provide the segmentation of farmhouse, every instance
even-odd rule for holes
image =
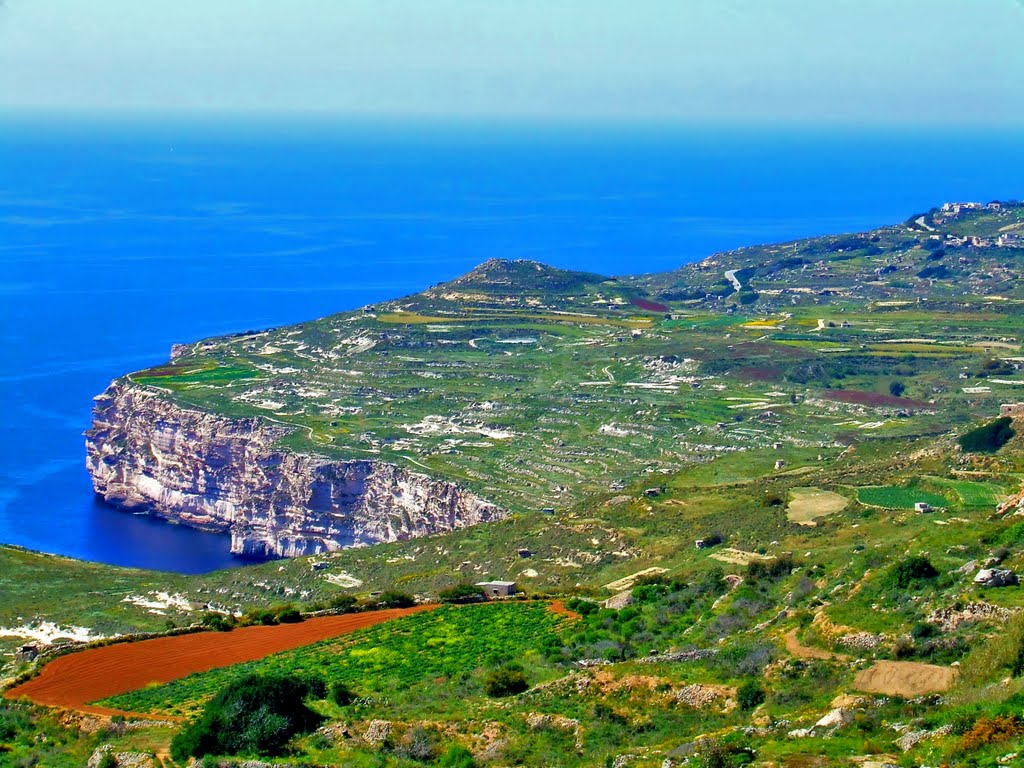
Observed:
[[[498,598],[511,597],[516,593],[515,582],[507,581],[493,581],[489,582],[480,582],[475,585],[481,587],[484,591],[487,597],[491,599]]]

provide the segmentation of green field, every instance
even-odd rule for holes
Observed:
[[[934,507],[950,507],[950,501],[946,497],[933,493],[917,489],[897,486],[875,486],[873,487],[858,488],[857,497],[862,504],[890,509],[913,509],[916,503],[922,502]]]

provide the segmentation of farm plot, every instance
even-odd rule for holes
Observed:
[[[964,507],[993,507],[999,504],[1006,495],[1005,489],[995,484],[972,481],[955,480],[933,477],[925,477],[928,483],[953,491],[960,499]]]
[[[58,658],[46,665],[38,676],[5,692],[3,697],[13,699],[25,696],[39,704],[72,708],[100,714],[111,714],[110,708],[85,706],[90,702],[153,684],[170,681],[195,673],[250,661],[272,654],[427,610],[432,610],[433,606],[419,606],[411,609],[394,609],[316,618],[301,623],[239,628],[229,633],[209,632],[172,636],[89,649]]]
[[[840,512],[850,503],[849,499],[837,493],[813,487],[799,487],[790,489],[790,499],[786,510],[788,519],[801,525],[813,525],[816,519]]]
[[[868,486],[857,489],[857,497],[859,502],[866,505],[890,509],[913,509],[915,504],[921,502],[926,503],[933,507],[950,507],[950,501],[946,497],[930,492],[920,490],[915,488],[895,486]]]
[[[520,659],[529,651],[543,646],[546,637],[556,641],[558,626],[571,619],[555,613],[544,603],[509,603],[439,608],[344,636],[271,656],[253,662],[194,675],[159,686],[152,686],[104,700],[103,706],[130,711],[162,712],[174,715],[188,714],[234,679],[248,673],[295,675],[313,672],[332,681],[342,681],[364,695],[374,693],[393,695],[424,680],[463,675],[484,665]]]

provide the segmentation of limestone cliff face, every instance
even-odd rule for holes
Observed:
[[[206,530],[231,532],[231,552],[249,555],[297,556],[442,532],[504,518],[507,513],[461,486],[376,460],[343,461],[293,453],[273,447],[288,430],[260,419],[233,419],[180,407],[148,388],[116,381],[96,402],[92,428],[86,433],[87,465],[97,495],[124,508],[146,510],[170,520]]]

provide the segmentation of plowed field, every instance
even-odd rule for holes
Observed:
[[[268,655],[303,646],[414,613],[432,609],[437,606],[420,606],[407,609],[395,609],[313,618],[297,624],[246,627],[227,632],[207,632],[154,639],[90,649],[60,657],[47,664],[37,677],[4,693],[5,698],[27,697],[37,704],[62,707],[97,714],[123,714],[101,707],[87,706],[91,702],[144,687],[151,683],[163,683],[199,672],[259,659]]]

